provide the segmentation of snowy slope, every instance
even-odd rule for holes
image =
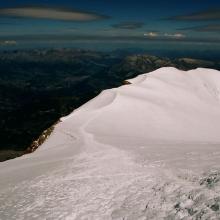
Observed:
[[[136,78],[129,80],[132,84],[109,90],[104,91],[98,96],[61,120],[50,137],[35,153],[12,160],[0,163],[0,219],[51,219],[90,220],[127,219],[132,220],[157,219],[220,219],[220,95],[220,71],[208,69],[198,69],[186,72],[171,68],[162,68],[151,73],[141,75]]]

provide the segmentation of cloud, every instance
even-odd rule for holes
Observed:
[[[142,22],[123,22],[116,24],[112,25],[113,28],[122,29],[129,29],[131,30],[138,29],[144,26],[144,23]]]
[[[186,37],[184,34],[180,33],[173,33],[175,34],[171,33],[165,33],[153,32],[149,32],[144,34],[145,37],[154,38],[160,38],[160,39],[164,38],[177,39],[181,39]]]
[[[201,21],[216,20],[220,20],[220,8],[216,8],[218,9],[211,9],[190,14],[186,15],[177,16],[169,18],[169,19],[174,20],[178,20],[182,21],[180,20],[187,21]]]
[[[155,38],[153,37],[158,37],[159,36],[158,32],[147,32],[149,33],[145,33],[144,36],[150,37]]]
[[[70,32],[70,33],[73,32],[73,33],[79,31],[79,28],[73,27],[65,29],[65,31]]]
[[[178,39],[187,37],[185,35],[181,33],[177,33],[171,34],[165,33],[164,36],[169,38],[173,38]]]
[[[47,19],[55,20],[70,21],[86,21],[101,20],[107,18],[107,16],[94,13],[90,12],[81,11],[66,9],[57,8],[43,7],[37,7],[31,6],[29,7],[25,7],[5,8],[1,8],[0,11],[0,16],[23,18],[24,18]]]
[[[209,24],[207,25],[199,26],[186,28],[180,29],[178,30],[190,30],[200,32],[220,32],[220,24]]]
[[[18,43],[14,40],[6,40],[4,41],[0,41],[0,45],[3,46],[11,45],[15,45]]]

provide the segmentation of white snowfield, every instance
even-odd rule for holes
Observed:
[[[98,96],[61,120],[50,137],[36,152],[16,159],[0,163],[0,220],[6,220],[33,220],[37,219],[55,220],[59,219],[78,220],[120,220],[201,219],[220,219],[220,71],[208,69],[198,69],[186,72],[171,68],[162,68],[153,72],[141,75],[136,78],[129,80],[132,84],[109,90],[104,91]]]

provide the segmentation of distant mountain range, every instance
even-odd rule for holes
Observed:
[[[185,70],[201,67],[216,69],[220,70],[220,62],[188,58],[180,58],[172,59],[165,57],[159,57],[146,54],[133,54],[120,51],[116,51],[109,53],[71,49],[50,49],[52,50],[0,51],[0,136],[1,140],[0,151],[0,161],[16,157],[24,153],[33,141],[37,139],[44,130],[52,125],[61,117],[68,114],[73,110],[97,95],[103,90],[121,85],[125,79],[134,77],[142,73],[146,73],[162,67],[170,66]]]

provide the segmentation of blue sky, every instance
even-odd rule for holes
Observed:
[[[82,0],[78,1],[68,0],[31,0],[0,1],[0,45],[11,46],[18,44],[24,44],[28,42],[32,44],[43,43],[49,43],[60,44],[68,42],[86,44],[97,42],[105,42],[125,44],[136,44],[148,42],[150,44],[155,41],[173,45],[177,47],[179,43],[186,44],[190,42],[194,44],[211,44],[215,45],[220,44],[220,1],[214,0],[205,0],[201,1],[195,0],[186,0],[182,1],[176,0],[151,0],[147,1],[139,0],[132,1],[114,0],[108,1],[92,0]]]

